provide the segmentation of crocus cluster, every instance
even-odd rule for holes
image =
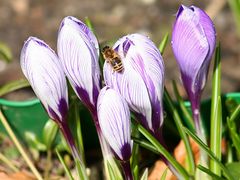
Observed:
[[[96,37],[84,23],[73,17],[70,16],[63,19],[59,28],[57,48],[58,55],[44,42],[31,36],[25,43],[21,55],[21,66],[24,74],[29,81],[33,89],[51,118],[57,122],[71,147],[74,155],[79,157],[70,131],[67,125],[68,99],[66,76],[78,97],[90,111],[94,120],[102,148],[103,154],[106,155],[110,150],[121,163],[127,179],[132,179],[129,161],[132,153],[132,148],[130,114],[130,110],[134,113],[136,120],[150,132],[161,143],[163,143],[162,133],[163,115],[163,102],[162,102],[164,82],[164,65],[162,57],[158,49],[148,37],[140,34],[132,34],[122,37],[114,44],[113,48],[114,52],[118,54],[124,69],[120,72],[114,71],[111,63],[105,61],[103,69],[104,80],[106,85],[101,91],[101,85],[100,70],[98,62],[99,58],[99,45]],[[178,62],[184,86],[191,102],[197,128],[199,123],[199,104],[201,93],[205,85],[210,60],[214,50],[215,44],[215,30],[211,20],[203,11],[193,6],[189,7],[181,6],[178,12],[172,35],[172,48]],[[166,158],[162,158],[167,162]]]

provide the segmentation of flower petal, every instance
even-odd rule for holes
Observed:
[[[141,115],[143,119],[141,122],[145,127],[153,131],[159,129],[163,122],[162,101],[163,86],[164,74],[164,68],[163,61],[161,55],[159,51],[154,44],[148,37],[138,34],[130,34],[132,35],[125,36],[116,42],[113,48],[120,56],[122,60],[124,67],[124,71],[120,73],[111,73],[111,67],[106,62],[104,68],[104,77],[106,81],[106,84],[118,90],[122,88],[119,92],[123,97],[125,97],[131,109]]]
[[[51,118],[57,121],[61,121],[65,120],[67,114],[68,108],[68,97],[66,81],[65,76],[58,58],[55,53],[46,43],[41,40],[34,37],[29,37],[27,41],[25,42],[21,52],[21,57],[20,62],[22,70],[24,74],[28,80],[37,96],[41,101],[48,113]]]
[[[152,120],[151,122],[152,111],[151,104],[147,88],[144,82],[139,74],[131,68],[128,61],[124,61],[126,62],[123,62],[124,66],[124,70],[122,73],[112,72],[112,68],[110,64],[105,62],[103,70],[105,83],[109,86],[115,90],[124,97],[132,111],[134,111],[139,117],[138,121],[139,120],[144,126],[150,128],[148,129],[152,129]]]
[[[99,95],[97,106],[98,115],[99,121],[100,126],[105,137],[110,146],[118,157],[119,158],[124,161],[125,161],[129,160],[131,156],[132,146],[132,142],[130,138],[131,134],[130,125],[130,112],[128,106],[126,102],[115,90],[111,89],[108,87],[104,87],[101,91]]]
[[[58,39],[58,54],[64,68],[64,71],[76,93],[81,100],[90,108],[93,109],[96,104],[98,94],[100,90],[100,69],[98,64],[99,50],[97,40],[93,33],[89,29],[86,25],[77,19],[69,16],[63,19],[59,30]]]

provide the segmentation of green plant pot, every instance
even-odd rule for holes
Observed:
[[[17,136],[20,140],[24,140],[25,138],[25,132],[31,132],[35,134],[37,138],[41,140],[42,138],[42,130],[46,122],[49,118],[47,114],[42,105],[38,99],[33,99],[33,100],[17,102],[18,101],[9,101],[4,99],[0,99],[0,107],[4,115],[8,121],[11,127]],[[95,127],[93,123],[90,119],[91,119],[90,114],[85,111],[83,112],[85,113],[81,113],[83,138],[86,139],[87,137],[87,141],[84,141],[86,148],[93,148],[98,146],[98,141],[96,132]],[[0,122],[0,132],[6,133],[5,129],[4,128]]]

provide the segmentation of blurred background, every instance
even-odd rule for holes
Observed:
[[[12,50],[13,56],[11,63],[0,62],[0,86],[10,81],[24,78],[19,65],[19,58],[21,49],[24,41],[30,36],[35,36],[45,41],[56,51],[57,34],[58,28],[62,19],[66,16],[74,16],[81,20],[87,17],[91,20],[100,43],[113,42],[122,36],[127,34],[136,32],[146,34],[158,45],[164,35],[169,32],[171,36],[171,29],[173,25],[176,13],[180,4],[189,5],[195,5],[207,11],[214,21],[217,33],[217,39],[221,42],[222,52],[222,92],[226,93],[240,90],[240,43],[238,33],[232,12],[226,0],[206,0],[198,1],[161,0],[63,0],[0,0],[0,41],[6,44]],[[163,56],[166,68],[166,78],[165,83],[171,93],[172,91],[171,84],[171,80],[176,80],[183,96],[186,96],[181,84],[178,69],[169,43]],[[25,91],[18,91],[5,97],[12,100],[22,100],[33,96]],[[211,81],[209,76],[208,80],[208,84],[204,92],[204,98],[209,97],[211,92]],[[213,74],[210,70],[209,75]]]

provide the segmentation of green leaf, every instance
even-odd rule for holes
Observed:
[[[140,180],[148,180],[148,169],[147,167],[144,171],[144,172]]]
[[[54,141],[56,137],[58,130],[58,126],[53,120],[49,119],[46,123],[44,127],[42,133],[44,145],[45,144],[48,150],[49,149],[51,148]]]
[[[185,132],[190,136],[191,136],[191,137],[200,147],[201,148],[208,154],[210,158],[214,160],[219,166],[225,174],[226,176],[229,180],[233,180],[233,178],[228,170],[221,162],[213,153],[204,142],[201,142],[203,141],[199,139],[196,135],[186,128],[184,127]]]
[[[62,157],[57,149],[56,148],[56,153],[60,161],[60,162],[63,166],[66,174],[70,180],[74,180],[74,179],[71,173],[69,168],[67,166]]]
[[[89,29],[94,33],[95,32],[91,21],[88,17],[85,17],[85,22]]]
[[[163,173],[160,180],[166,180],[167,172],[168,172],[168,168],[166,168]]]
[[[29,82],[25,79],[21,79],[19,80],[13,81],[6,84],[1,87],[0,88],[0,97],[6,94],[19,89],[23,88],[28,87],[30,86]]]
[[[240,162],[232,162],[234,163],[230,163],[226,164],[227,169],[228,169],[232,176],[235,177],[236,180],[239,180],[240,178],[240,170],[239,172],[240,168]]]
[[[25,135],[24,133],[26,141],[30,147],[39,151],[46,151],[46,146],[38,140],[35,134],[31,132],[27,132],[29,131],[25,132]]]
[[[213,173],[213,172],[201,165],[199,165],[196,167],[210,176],[215,180],[223,180],[225,179],[221,177]]]
[[[212,86],[211,107],[211,116],[210,123],[211,121],[210,130],[210,147],[211,151],[219,158],[217,159],[221,160],[221,149],[222,129],[222,116],[221,95],[221,53],[220,44],[219,44],[216,49],[215,56],[214,66],[213,75]],[[221,174],[220,168],[217,163],[213,160],[210,160],[210,170],[214,173],[220,176]]]
[[[115,180],[116,179],[115,174],[112,168],[112,167],[109,162],[107,162],[107,166],[110,178],[109,176],[109,179],[111,180]]]
[[[240,139],[236,126],[235,122],[230,119],[232,118],[227,118],[227,123],[230,134],[230,137],[233,143],[233,144],[237,151],[238,156],[240,156]]]
[[[134,179],[138,179],[139,175],[139,154],[140,156],[139,149],[139,144],[134,142],[133,144],[132,155],[130,161],[133,174],[134,178]],[[132,127],[132,133],[131,133],[133,137],[139,138],[140,134],[137,128],[136,123],[133,122],[136,122],[136,119],[133,118],[135,118],[133,114],[132,119],[133,117],[132,122],[133,120]]]
[[[166,33],[165,36],[164,36],[162,41],[160,42],[159,46],[159,50],[161,53],[162,54],[163,54],[165,49],[168,42],[169,37],[169,33]]]
[[[139,132],[140,132],[154,145],[158,152],[164,156],[175,169],[179,174],[180,178],[189,179],[190,177],[188,173],[186,171],[173,157],[158,141],[158,140],[153,137],[144,127],[139,124],[138,123],[138,128]]]
[[[155,154],[159,154],[158,150],[151,144],[148,142],[142,139],[140,139],[135,137],[131,137],[131,138],[135,143],[140,145],[140,146],[145,148],[155,153]]]
[[[184,101],[182,97],[180,95],[175,81],[173,79],[172,84],[175,96],[178,102],[180,108],[183,114],[184,118],[184,120],[189,129],[193,131],[194,133],[195,129],[192,117],[188,110],[187,109],[184,103]]]
[[[235,121],[235,123],[238,118],[239,120],[240,114],[240,105],[238,105],[232,113],[230,117],[230,121],[233,121],[231,122]]]
[[[239,103],[236,101],[236,99],[230,97],[226,99],[225,104],[226,107],[229,114],[232,114],[234,110],[235,110]]]
[[[175,106],[166,88],[164,88],[164,101],[165,101],[168,108],[171,113],[173,114],[173,118],[177,127],[179,133],[184,143],[186,149],[188,161],[187,160],[190,173],[191,174],[193,175],[195,170],[195,165],[193,156],[191,147],[189,141],[188,137],[187,136],[182,127],[183,127],[183,125],[181,119]]]
[[[13,56],[11,51],[9,47],[3,43],[1,41],[0,43],[0,60],[3,60],[8,63],[12,61]]]
[[[70,154],[71,154],[71,151],[63,135],[62,134],[61,132],[60,134],[61,140],[60,141],[55,148],[55,149],[59,151],[59,152],[66,151]]]

